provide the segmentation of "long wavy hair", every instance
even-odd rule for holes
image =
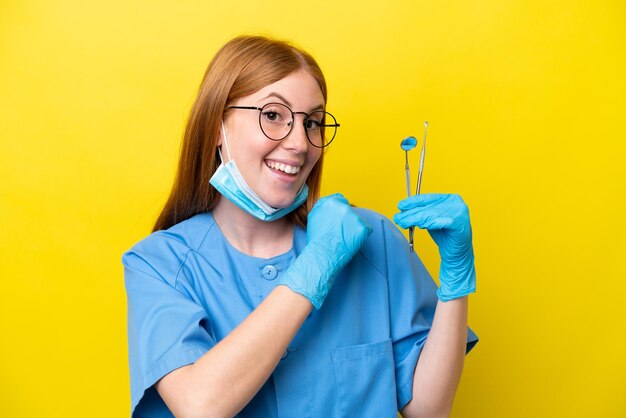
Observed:
[[[199,213],[213,210],[221,194],[208,182],[220,164],[217,149],[221,123],[224,117],[226,107],[235,100],[249,95],[268,85],[278,81],[295,71],[302,69],[312,75],[318,82],[325,102],[327,102],[327,91],[325,79],[319,66],[310,54],[286,42],[260,36],[239,36],[226,43],[218,52],[210,63],[205,73],[186,125],[176,177],[168,199],[153,227],[153,231],[166,229]],[[309,191],[307,202],[288,215],[293,222],[301,226],[305,226],[308,213],[319,197],[323,156],[323,152],[307,179]]]

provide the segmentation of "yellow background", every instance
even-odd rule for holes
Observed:
[[[120,254],[148,233],[171,185],[184,122],[207,63],[219,47],[234,35],[253,32],[291,39],[314,54],[325,71],[331,88],[328,108],[343,125],[327,156],[323,192],[341,191],[355,203],[392,216],[404,192],[403,154],[398,141],[409,134],[421,137],[423,120],[430,122],[423,192],[461,193],[471,209],[479,289],[471,299],[470,323],[482,340],[469,356],[452,416],[461,417],[626,417],[625,185],[626,5],[623,1],[530,1],[272,2],[241,0],[232,2],[22,1],[0,1],[0,353],[0,417],[127,417],[129,405],[125,301]],[[438,253],[426,231],[416,232],[417,249],[433,274],[438,272]],[[415,170],[419,153],[415,150],[411,157]]]

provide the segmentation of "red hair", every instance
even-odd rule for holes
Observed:
[[[326,82],[321,69],[310,54],[288,43],[260,36],[241,36],[231,40],[220,49],[207,68],[189,116],[184,135],[176,177],[168,199],[153,227],[153,231],[166,229],[199,213],[210,211],[218,201],[220,193],[208,182],[220,164],[217,152],[220,124],[223,119],[225,109],[231,102],[251,94],[270,84],[278,81],[295,71],[302,69],[310,74],[317,80],[325,102],[327,98]],[[288,215],[294,223],[304,226],[310,210],[319,197],[323,152],[307,179],[309,191],[307,201],[299,208]]]

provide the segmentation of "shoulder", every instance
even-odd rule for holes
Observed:
[[[375,239],[373,240],[390,240],[388,239],[405,241],[402,234],[396,225],[389,219],[385,216],[373,210],[359,207],[353,207],[354,211],[372,227],[373,231],[370,237]]]
[[[370,223],[372,227],[379,224],[384,225],[388,223],[391,224],[391,221],[385,216],[371,209],[366,208],[362,207],[353,207],[353,209],[357,214]]]
[[[387,256],[396,252],[405,251],[408,247],[407,240],[395,224],[385,216],[375,211],[366,208],[354,207],[354,211],[366,221],[372,229],[372,233],[362,247],[360,252],[369,262],[373,264],[381,271],[387,271]]]
[[[122,262],[125,268],[139,270],[147,274],[168,280],[175,277],[191,251],[197,251],[206,240],[211,231],[217,227],[211,213],[203,213],[194,216],[167,229],[154,232],[138,242],[122,255]]]

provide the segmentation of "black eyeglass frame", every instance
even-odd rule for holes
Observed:
[[[316,148],[325,148],[333,141],[337,132],[337,128],[340,127],[340,123],[330,124],[319,124],[319,128],[334,127],[335,129],[333,136],[328,142],[321,146],[314,144],[308,134],[308,129],[306,128],[306,124],[312,114],[318,112],[322,112],[332,117],[336,123],[336,118],[328,112],[320,110],[309,114],[305,112],[294,112],[288,106],[283,103],[278,103],[274,102],[265,104],[263,107],[251,106],[227,106],[226,109],[234,109],[255,110],[259,110],[259,126],[264,135],[269,139],[273,141],[282,141],[292,132],[295,120],[295,115],[300,114],[305,115],[303,122],[306,137],[309,143]],[[286,135],[278,139],[272,138],[264,131],[261,120],[263,109],[271,105],[280,105],[288,109],[292,115],[291,123],[289,124],[290,128]]]

